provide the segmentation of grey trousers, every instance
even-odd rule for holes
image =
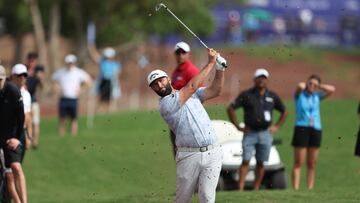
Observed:
[[[191,202],[192,196],[196,188],[197,188],[199,200],[200,203],[215,203],[216,189],[221,169],[222,161],[222,150],[220,146],[215,148],[205,152],[184,152],[178,151],[176,154],[176,195],[173,203],[186,203]]]

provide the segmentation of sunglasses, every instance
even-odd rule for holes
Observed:
[[[28,74],[24,73],[22,74],[16,74],[16,77],[25,77],[26,79],[27,75]]]
[[[188,52],[185,52],[185,51],[181,49],[177,49],[175,52],[176,55],[182,54],[186,54]]]
[[[319,85],[319,84],[315,82],[310,81],[309,80],[308,85],[318,87]]]

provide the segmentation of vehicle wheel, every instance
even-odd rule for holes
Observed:
[[[287,180],[286,175],[284,170],[280,170],[273,173],[270,179],[270,188],[275,189],[286,189],[287,187]]]
[[[224,191],[225,189],[225,181],[223,176],[221,175],[220,175],[218,183],[216,189],[216,191]]]

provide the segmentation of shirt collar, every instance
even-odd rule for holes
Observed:
[[[186,60],[185,62],[177,66],[178,71],[179,70],[183,70],[189,66],[187,65],[192,63],[191,62],[190,60]]]
[[[251,91],[255,94],[259,96],[260,96],[260,94],[259,90],[255,87],[253,87]],[[266,96],[268,92],[268,88],[267,90],[266,88],[264,96],[265,94]]]
[[[305,91],[304,89],[305,96],[310,97],[316,94],[313,94],[316,92],[312,93],[309,92],[309,91],[305,89]]]

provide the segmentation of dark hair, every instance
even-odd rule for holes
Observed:
[[[319,83],[320,84],[321,84],[321,80],[320,76],[316,74],[311,74],[313,75],[310,75],[307,81],[314,79],[318,81]]]
[[[30,52],[29,54],[28,52],[27,59],[37,59],[38,58],[38,54],[35,52]]]

